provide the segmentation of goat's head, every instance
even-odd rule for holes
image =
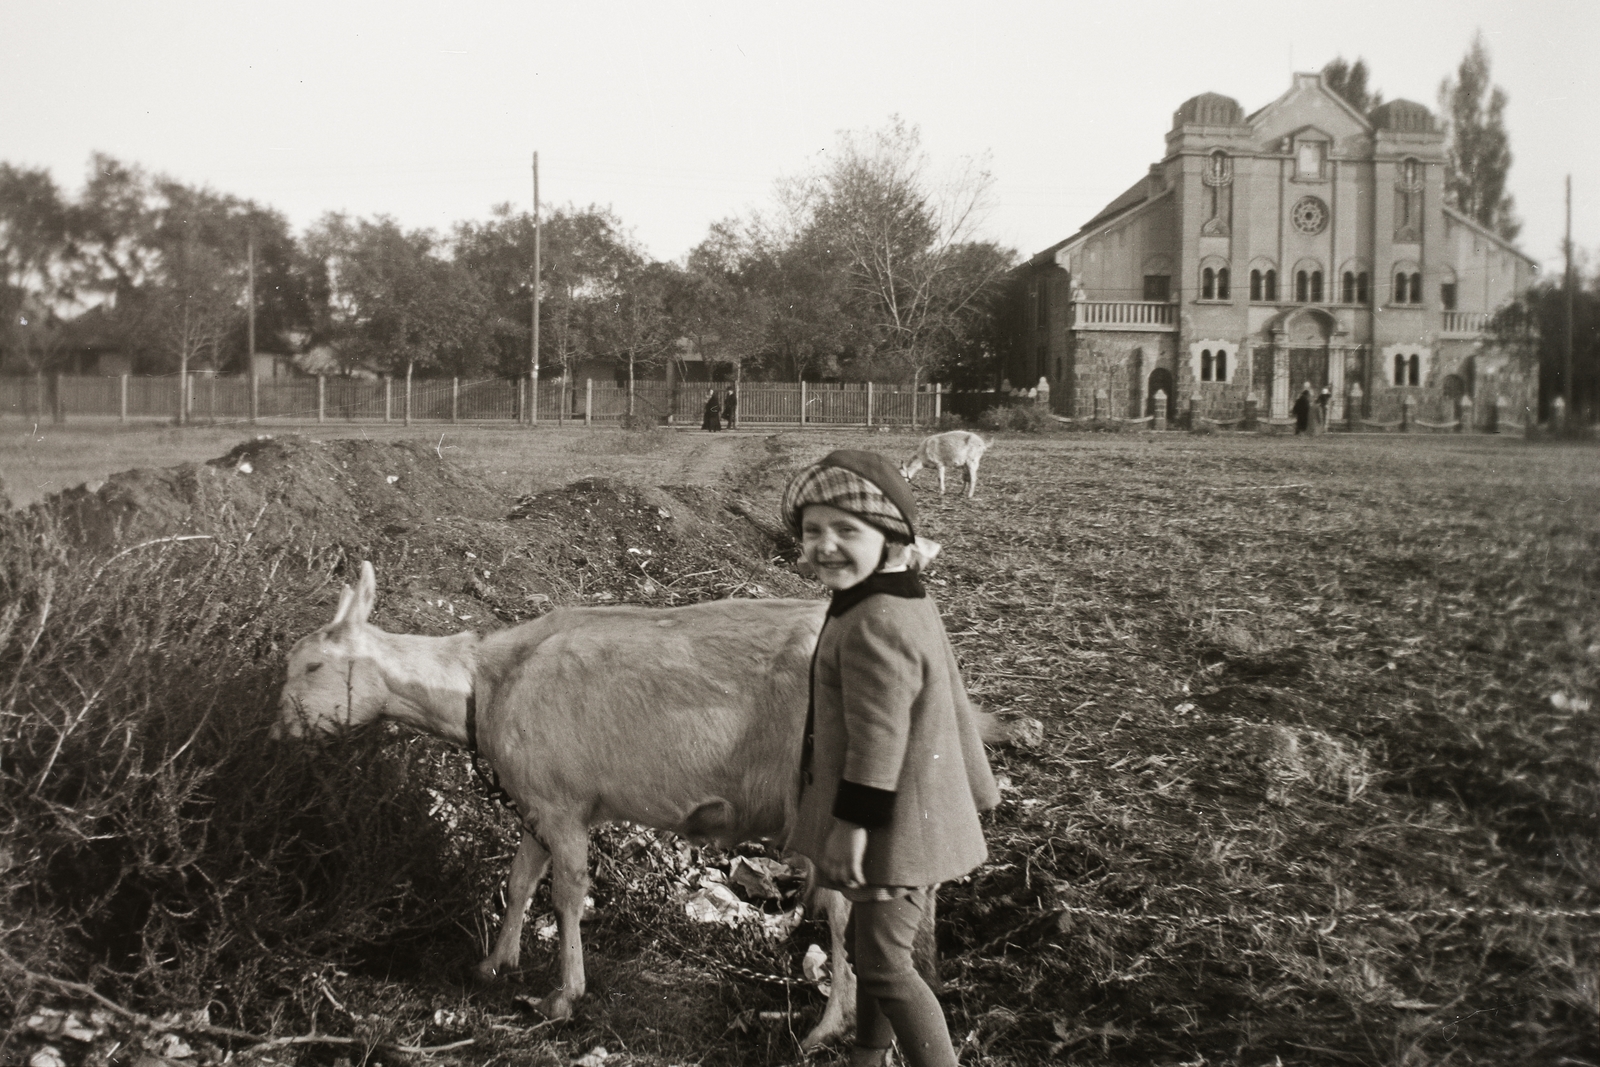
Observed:
[[[310,731],[334,733],[373,721],[381,715],[389,695],[377,665],[378,648],[367,621],[375,601],[375,573],[370,562],[363,561],[357,587],[345,586],[332,621],[298,641],[288,653],[286,681],[281,695],[279,716],[271,730],[272,738],[298,737]]]
[[[910,459],[900,464],[899,473],[907,482],[911,481],[925,465],[920,451]]]

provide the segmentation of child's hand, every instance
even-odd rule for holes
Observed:
[[[822,855],[818,860],[818,866],[825,879],[835,884],[852,888],[862,886],[865,881],[863,865],[868,833],[866,829],[836,818],[823,846]]]

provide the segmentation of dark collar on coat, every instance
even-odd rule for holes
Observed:
[[[926,593],[916,573],[909,571],[888,572],[876,572],[858,584],[847,589],[834,592],[827,613],[827,617],[839,617],[870,596],[880,594],[915,599],[924,598]]]

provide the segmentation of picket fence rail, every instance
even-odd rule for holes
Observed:
[[[258,380],[253,401],[248,377],[190,374],[184,382],[178,375],[94,377],[58,375],[47,377],[0,377],[0,414],[61,423],[77,417],[178,421],[187,422],[207,424],[251,422],[527,422],[529,379],[360,379],[324,376]],[[630,415],[661,424],[699,426],[710,389],[722,400],[730,390],[736,393],[735,426],[932,426],[938,423],[948,389],[937,384],[765,382],[715,383],[636,381],[631,389],[614,381],[541,379],[536,392],[536,422],[619,425]]]

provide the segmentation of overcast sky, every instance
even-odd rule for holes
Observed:
[[[1336,56],[1365,59],[1386,99],[1405,97],[1437,109],[1438,83],[1454,70],[1479,27],[1491,51],[1494,81],[1508,92],[1513,165],[1509,184],[1525,223],[1520,245],[1549,269],[1559,263],[1565,175],[1574,176],[1574,239],[1584,249],[1600,247],[1600,142],[1592,115],[1600,88],[1600,3],[1595,0],[1405,0],[979,3],[424,3],[275,0],[265,3],[0,0],[0,160],[48,168],[75,194],[94,150],[281,209],[298,230],[332,209],[444,230],[501,202],[531,204],[530,153],[538,149],[544,203],[609,204],[652,256],[677,260],[702,238],[711,222],[769,204],[775,179],[814,167],[842,130],[881,127],[892,113],[918,125],[936,163],[983,156],[996,179],[984,234],[1029,255],[1068,235],[1160,158],[1174,109],[1193,94],[1220,91],[1253,111],[1288,90],[1292,71],[1314,71]]]

